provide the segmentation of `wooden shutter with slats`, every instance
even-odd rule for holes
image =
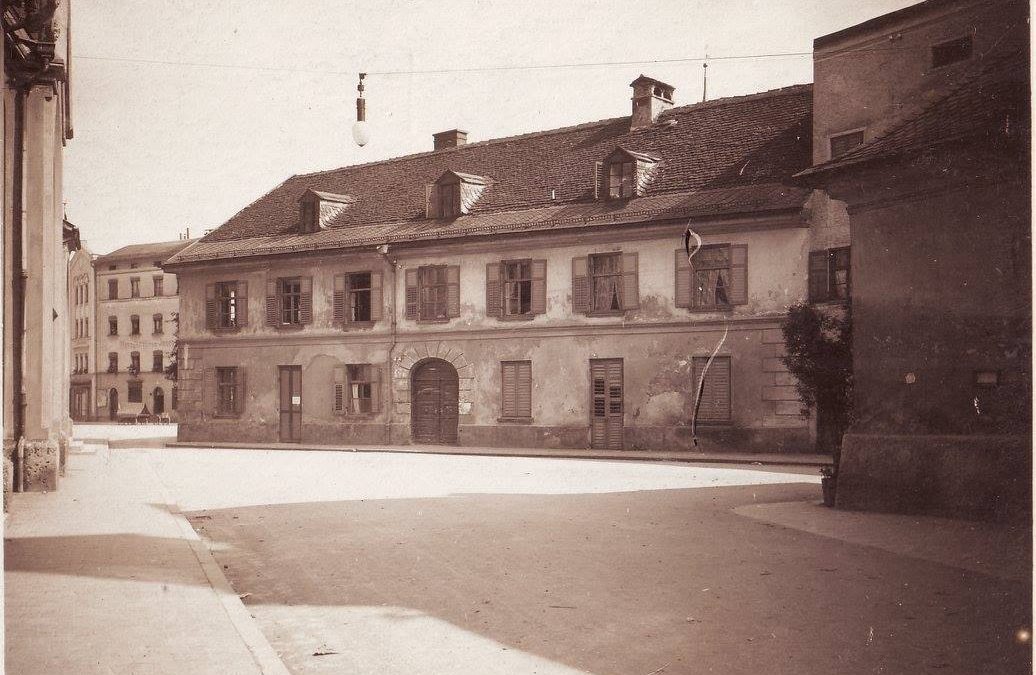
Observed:
[[[546,273],[547,261],[543,259],[532,260],[531,267],[531,314],[544,314],[546,311]]]
[[[244,327],[248,325],[248,285],[246,281],[240,281],[236,282],[237,294],[235,302],[236,314],[236,323],[237,327]]]
[[[419,318],[419,299],[418,276],[418,269],[414,268],[405,270],[405,318],[411,320],[415,320]]]
[[[339,325],[347,322],[346,299],[347,295],[346,280],[346,275],[342,274],[334,275],[333,284],[333,303],[332,320],[334,324]]]
[[[205,368],[203,378],[203,398],[208,416],[215,416],[218,412],[218,392],[216,372],[216,368]]]
[[[731,356],[717,356],[713,361],[707,372],[698,410],[697,422],[729,422],[731,418]],[[702,372],[708,361],[708,357],[693,357],[693,391],[690,403],[693,407]]]
[[[692,302],[691,298],[692,272],[691,266],[684,249],[677,249],[675,252],[675,307],[690,308]]]
[[[572,258],[572,300],[574,313],[588,313],[590,309],[589,286],[589,280],[587,274],[587,256]]]
[[[532,385],[531,376],[531,361],[523,361],[517,363],[516,382],[516,394],[517,416],[521,418],[531,418],[531,389]]]
[[[447,266],[447,317],[460,317],[460,296],[459,285],[460,267],[456,265]]]
[[[502,385],[501,394],[501,418],[512,418],[517,417],[516,382],[517,378],[517,362],[501,362],[501,381]]]
[[[639,308],[638,253],[624,253],[622,256],[622,277],[623,281],[622,292],[622,305],[624,310]]]
[[[300,277],[300,312],[299,310],[300,323],[304,325],[312,323],[313,316],[312,299],[312,277]]]
[[[624,444],[623,433],[624,398],[623,383],[623,359],[593,359],[590,363],[591,407],[591,447],[597,449],[610,449],[621,450]]]
[[[371,279],[370,306],[370,317],[371,321],[378,321],[382,319],[384,302],[383,297],[383,276],[382,272],[371,272]]]
[[[593,176],[593,194],[595,199],[601,199],[607,196],[606,188],[604,185],[605,175],[603,162],[599,161],[595,162]]]
[[[371,387],[371,413],[380,413],[382,406],[382,368],[371,364],[369,367]]]
[[[748,303],[747,288],[747,244],[730,245],[730,272],[729,301],[731,305],[739,305]]]
[[[492,317],[498,317],[502,315],[503,300],[502,297],[502,265],[499,263],[487,263],[486,268],[486,315]]]
[[[235,414],[239,415],[243,414],[245,407],[246,385],[246,371],[244,367],[237,367],[235,375],[234,410]]]
[[[269,278],[266,282],[266,293],[265,306],[266,324],[269,326],[278,326],[280,322],[278,298],[278,281],[274,278]]]
[[[213,331],[217,326],[217,301],[215,295],[215,284],[206,284],[206,328]]]
[[[822,302],[829,299],[829,271],[828,267],[829,255],[827,250],[809,252],[809,259],[808,280],[809,290],[809,297],[812,302]]]
[[[333,373],[333,412],[341,414],[346,412],[345,404],[346,402],[346,366],[342,365],[334,366]]]

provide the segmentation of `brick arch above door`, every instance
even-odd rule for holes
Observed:
[[[452,364],[457,371],[459,388],[458,412],[461,418],[471,413],[473,402],[474,376],[475,368],[466,359],[462,350],[452,347],[441,341],[402,345],[397,348],[392,375],[393,396],[395,409],[394,413],[409,422],[411,412],[410,391],[412,369],[419,363],[430,358],[442,359]]]

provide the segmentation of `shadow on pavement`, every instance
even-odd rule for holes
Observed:
[[[320,669],[313,657],[312,635],[336,635],[340,651],[376,673],[380,658],[393,659],[395,647],[386,641],[360,639],[361,632],[342,625],[343,609],[380,608],[382,619],[405,622],[424,615],[563,665],[598,674],[649,673],[667,663],[664,673],[825,673],[918,672],[934,669],[941,673],[1030,672],[1031,650],[1015,641],[1016,631],[1030,626],[1031,583],[1013,582],[738,516],[732,508],[752,503],[814,499],[816,486],[794,484],[575,495],[462,495],[430,499],[399,499],[270,505],[186,514],[200,535],[231,546],[215,554],[238,593],[242,593],[274,646],[290,660]],[[406,643],[415,664],[421,664],[421,649],[432,650],[415,623]]]

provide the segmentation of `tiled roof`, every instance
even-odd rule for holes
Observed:
[[[647,195],[697,192],[787,181],[792,174],[810,165],[812,85],[798,85],[763,93],[671,108],[652,126],[631,131],[629,116],[565,128],[488,141],[289,178],[203,238],[204,243],[294,234],[299,220],[298,198],[307,188],[355,197],[356,202],[338,216],[333,226],[353,228],[416,220],[415,227],[425,226],[426,185],[433,183],[447,170],[484,177],[489,184],[469,215],[586,204],[593,201],[595,165],[618,147],[662,159]]]
[[[596,227],[663,219],[715,217],[763,211],[795,210],[801,208],[809,194],[808,189],[773,183],[766,183],[645,197],[621,202],[586,202],[509,211],[465,215],[449,220],[420,219],[378,224],[333,228],[309,234],[291,232],[232,240],[201,240],[169,261],[174,264],[220,259],[332,249],[340,249],[419,241],[431,241],[481,236]]]
[[[1027,139],[1030,132],[1030,106],[1028,54],[1015,52],[979,64],[972,76],[963,79],[958,87],[914,117],[893,128],[884,135],[857,147],[835,159],[803,171],[798,175],[808,182],[810,176],[842,170],[866,163],[917,153],[942,144],[965,140],[981,140],[992,145],[1003,142],[1012,137]]]
[[[187,240],[129,245],[104,255],[99,256],[95,259],[99,263],[107,263],[121,260],[144,259],[149,262],[166,259],[198,240]]]

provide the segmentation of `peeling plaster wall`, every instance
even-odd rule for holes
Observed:
[[[349,444],[410,442],[410,371],[422,359],[439,358],[451,363],[459,374],[459,436],[461,445],[553,447],[589,446],[589,359],[624,358],[626,448],[690,448],[690,412],[693,405],[692,356],[708,356],[723,334],[724,313],[694,313],[674,306],[675,252],[683,240],[675,236],[626,242],[558,245],[532,240],[521,250],[511,241],[504,250],[489,252],[444,245],[429,253],[398,252],[396,295],[398,330],[394,346],[391,336],[391,266],[377,253],[220,264],[181,273],[181,334],[187,347],[180,371],[181,439],[252,442],[278,441],[278,365],[302,365],[303,442]],[[785,308],[805,296],[809,231],[803,227],[705,236],[704,243],[748,243],[748,303],[728,313],[731,330],[721,354],[732,356],[732,423],[699,429],[705,442],[731,450],[804,451],[810,447],[809,421],[803,418],[790,376],[778,360],[782,348],[778,322]],[[571,313],[572,257],[613,250],[639,253],[640,308],[617,317],[589,317]],[[485,316],[485,275],[488,262],[527,257],[547,259],[547,312],[530,320],[504,321]],[[461,316],[445,322],[420,322],[403,319],[405,270],[426,264],[460,264]],[[384,271],[385,319],[361,330],[332,325],[331,298],[334,274],[370,269]],[[366,362],[382,369],[381,412],[365,416],[344,416],[333,412],[333,366]],[[305,275],[313,278],[313,323],[303,327],[280,329],[265,326],[265,281],[269,277]],[[204,327],[205,285],[224,280],[248,281],[248,326],[232,333],[214,335]],[[525,424],[500,422],[500,361],[531,360],[533,369],[532,422]],[[246,406],[241,419],[215,419],[212,392],[205,390],[205,370],[224,365],[246,368]]]

